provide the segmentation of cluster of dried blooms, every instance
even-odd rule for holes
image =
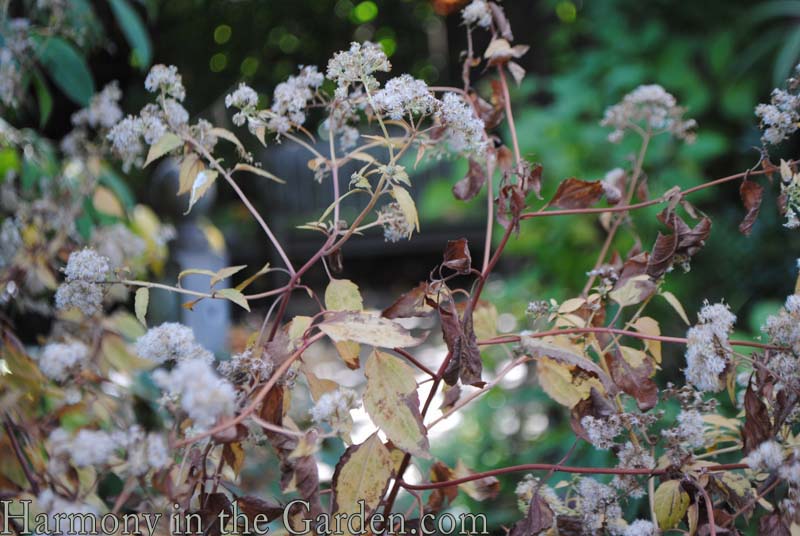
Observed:
[[[762,533],[788,534],[800,529],[800,453],[795,433],[800,422],[800,296],[794,295],[763,325],[764,342],[731,340],[736,317],[726,303],[705,304],[684,338],[664,336],[646,307],[656,296],[690,324],[680,302],[662,286],[675,265],[686,267],[710,237],[711,224],[676,187],[639,205],[667,205],[657,218],[664,227],[648,250],[639,246],[622,255],[613,238],[631,221],[631,201],[643,179],[648,142],[663,133],[690,143],[697,125],[661,85],[641,85],[604,113],[612,143],[631,133],[642,146],[629,167],[611,169],[602,180],[564,179],[540,210],[525,212],[541,193],[542,167],[525,161],[519,151],[507,76],[519,81],[525,71],[513,61],[528,49],[516,44],[501,5],[488,0],[472,0],[460,14],[468,32],[488,31],[492,39],[483,54],[466,53],[465,72],[484,63],[495,82],[488,101],[470,86],[434,90],[406,73],[389,79],[391,64],[379,44],[356,43],[332,56],[324,72],[308,65],[276,87],[269,103],[243,83],[223,99],[236,127],[245,127],[261,145],[278,138],[309,150],[309,166],[332,192],[331,207],[304,228],[323,233],[325,242],[305,265],[295,268],[266,221],[236,184],[242,173],[280,180],[259,165],[236,134],[201,118],[191,124],[182,77],[175,66],[154,65],[143,84],[154,99],[135,115],[121,112],[119,87],[112,82],[71,118],[75,129],[60,146],[70,163],[60,174],[59,189],[73,186],[83,197],[97,191],[100,156],[109,148],[127,170],[170,154],[180,161],[179,194],[189,194],[189,210],[219,180],[234,190],[284,262],[289,283],[261,294],[246,294],[249,284],[272,270],[267,266],[230,288],[218,288],[222,281],[245,274],[246,266],[193,271],[210,277],[208,293],[127,278],[138,258],[159,252],[168,234],[140,208],[120,218],[152,232],[138,237],[122,222],[96,229],[89,239],[77,237],[72,227],[80,202],[54,207],[52,192],[24,201],[5,180],[1,207],[10,213],[0,228],[3,304],[24,304],[18,286],[43,294],[30,282],[63,265],[63,282],[48,284],[56,307],[53,333],[39,349],[25,348],[5,326],[0,373],[13,380],[0,388],[0,396],[16,405],[5,414],[0,451],[0,491],[14,497],[35,497],[38,510],[52,517],[63,511],[97,516],[106,511],[172,512],[173,505],[211,520],[237,503],[249,519],[276,520],[282,508],[262,498],[232,494],[253,445],[268,446],[279,462],[282,490],[308,501],[309,509],[289,511],[290,523],[298,527],[322,514],[391,514],[402,489],[414,493],[419,516],[442,512],[462,492],[477,500],[492,500],[500,490],[496,474],[543,469],[542,475],[527,474],[515,488],[523,518],[509,530],[515,536],[536,534],[642,536],[678,531],[690,534],[737,534],[756,518]],[[466,239],[450,240],[430,277],[378,313],[365,309],[357,283],[332,276],[324,291],[303,287],[320,306],[319,315],[283,317],[304,272],[340,253],[343,243],[373,227],[382,227],[387,242],[409,239],[421,227],[412,195],[412,169],[422,158],[439,158],[448,152],[469,160],[469,174],[452,188],[455,197],[466,201],[487,190],[487,234],[482,263],[474,263]],[[540,387],[567,411],[577,437],[616,457],[614,467],[578,468],[562,464],[501,468],[481,474],[435,461],[423,483],[411,484],[404,475],[410,466],[431,458],[429,429],[493,388],[512,368],[533,361]],[[579,295],[563,302],[533,300],[527,308],[535,329],[502,337],[480,321],[498,312],[480,296],[506,244],[528,219],[564,214],[599,213],[608,238]],[[225,299],[249,311],[267,297],[275,300],[244,350],[221,362],[197,341],[189,328],[173,322],[147,327],[149,296],[154,287],[189,296],[188,308],[200,300]],[[737,175],[746,211],[741,231],[748,234],[758,216],[762,189],[755,178],[780,172],[783,210],[791,228],[799,224],[800,180],[792,162],[777,167],[764,159],[761,170]],[[792,81],[788,92],[776,90],[770,104],[757,107],[766,143],[777,143],[796,130],[797,109]],[[437,317],[447,352],[434,373],[412,355],[427,334],[404,328],[398,318]],[[352,389],[320,375],[303,354],[326,340],[347,368],[363,372],[362,384]],[[685,385],[660,388],[655,379],[662,366],[662,344],[685,344]],[[19,61],[7,58],[24,53],[24,34],[0,51],[0,101],[13,104]],[[342,451],[327,493],[323,494],[317,453],[323,440],[333,440]],[[514,345],[514,362],[486,381],[482,350],[495,345]],[[354,190],[369,198],[355,217],[342,218],[339,201]],[[353,442],[353,411],[362,407],[374,426],[368,438]],[[306,125],[313,109],[326,115],[320,125],[330,147],[324,155]],[[127,298],[118,288],[135,288],[134,315],[119,311],[107,315],[110,300]],[[2,139],[19,148],[29,143],[28,134],[2,123]],[[239,161],[230,164],[213,155],[220,141],[235,145]],[[738,417],[721,416],[717,396],[724,391],[742,412]],[[104,493],[97,477],[112,474],[125,484],[119,492]],[[428,413],[441,388],[443,417],[433,420]],[[340,177],[341,165],[355,160],[361,168],[350,177]],[[496,248],[490,238],[495,220],[504,230]],[[453,287],[454,274],[475,279],[468,287]],[[433,384],[426,399],[418,398],[422,381]],[[31,235],[30,226],[41,223],[41,237]],[[583,473],[554,483],[562,472]],[[493,131],[506,120],[509,134]]]

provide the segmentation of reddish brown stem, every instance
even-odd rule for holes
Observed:
[[[557,464],[523,464],[473,474],[461,478],[440,482],[414,485],[400,480],[400,485],[406,489],[418,491],[450,487],[484,478],[523,471],[544,471],[583,474],[641,475],[646,476],[659,476],[667,473],[668,469],[633,469],[565,466]],[[750,467],[742,462],[737,464],[722,464],[705,467],[705,471],[712,472],[744,469]]]

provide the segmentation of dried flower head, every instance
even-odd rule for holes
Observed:
[[[79,342],[73,342],[71,343],[51,343],[46,345],[38,359],[38,364],[40,369],[44,375],[53,380],[60,381],[64,381],[72,374],[80,371],[87,365],[89,357],[89,350],[85,345]]]
[[[584,531],[588,534],[597,534],[601,532],[604,526],[619,519],[622,514],[614,489],[591,478],[585,477],[578,481],[577,491],[580,498],[580,509]]]
[[[474,0],[464,8],[461,13],[464,24],[469,26],[476,25],[485,28],[490,28],[492,21],[492,15],[488,3],[484,0]]]
[[[414,228],[413,224],[409,223],[403,211],[397,202],[392,202],[382,207],[378,213],[378,218],[384,229],[384,235],[385,241],[394,243],[410,237],[413,232]]]
[[[196,340],[192,329],[179,323],[167,322],[150,329],[136,341],[135,350],[140,357],[162,364],[168,361],[182,361],[192,359],[199,359],[211,364],[214,359],[213,354],[201,346]]]
[[[692,142],[694,138],[694,130],[697,125],[693,119],[684,119],[685,108],[677,106],[676,99],[659,85],[641,85],[630,93],[626,95],[620,103],[610,107],[606,110],[601,125],[611,127],[615,129],[609,136],[610,141],[617,142],[623,138],[625,130],[640,129],[655,134],[667,132],[679,139]]]
[[[192,420],[195,426],[200,429],[207,429],[212,427],[220,417],[232,415],[236,407],[236,397],[234,388],[229,382],[219,377],[206,359],[200,358],[181,360],[172,370],[168,372],[162,369],[156,370],[153,375],[154,381],[171,396],[177,398],[182,409]]]
[[[312,408],[310,413],[313,420],[318,423],[328,423],[334,431],[341,433],[348,434],[353,424],[350,411],[361,406],[361,401],[359,395],[355,391],[345,388],[339,388],[337,390],[325,393],[320,397]]]
[[[89,106],[73,114],[71,120],[74,126],[88,126],[94,128],[110,128],[122,119],[123,113],[119,105],[122,94],[117,81],[112,81],[90,99]]]
[[[748,454],[744,461],[754,470],[765,471],[774,471],[782,466],[784,459],[784,451],[780,444],[773,440],[769,440],[762,443],[755,449]]]
[[[706,302],[698,316],[699,323],[687,331],[687,349],[686,354],[687,366],[685,373],[687,380],[700,390],[716,392],[722,389],[723,385],[721,377],[724,371],[728,368],[732,351],[728,338],[737,317],[731,313],[727,304],[721,303],[711,305]]]

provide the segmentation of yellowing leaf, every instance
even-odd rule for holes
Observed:
[[[659,527],[663,530],[671,529],[677,526],[686,513],[689,503],[689,496],[681,487],[679,480],[669,480],[661,484],[656,490],[654,494],[654,509]]]
[[[125,211],[119,199],[107,188],[102,186],[97,186],[93,195],[93,205],[98,211],[111,216],[122,217],[125,215]]]
[[[644,274],[628,278],[622,286],[613,290],[609,293],[609,297],[618,304],[624,307],[640,303],[646,298],[652,294],[655,286],[648,275]]]
[[[149,150],[144,166],[145,167],[155,160],[159,158],[180,146],[184,142],[175,133],[167,132],[152,145]]]
[[[348,368],[354,370],[360,368],[360,359],[359,361],[361,347],[358,343],[351,341],[342,341],[334,343],[338,353]]]
[[[417,210],[414,202],[408,191],[397,185],[393,185],[392,194],[399,206],[409,226],[415,228],[418,233],[420,228]]]
[[[558,313],[571,313],[577,310],[587,302],[584,298],[573,298],[567,300],[560,305],[558,309]]]
[[[537,376],[539,383],[545,392],[555,401],[567,407],[572,408],[583,399],[589,396],[592,387],[603,392],[603,385],[598,379],[574,375],[572,367],[548,358],[542,357],[537,360]]]
[[[249,312],[250,310],[249,304],[243,294],[237,290],[233,288],[220,289],[222,290],[215,291],[215,296],[222,297],[231,301],[236,304],[240,306]]]
[[[241,283],[235,287],[238,291],[243,291],[259,277],[265,274],[269,271],[270,264],[266,263],[259,271],[254,274],[250,276]]]
[[[220,128],[212,128],[209,132],[211,136],[216,136],[224,139],[232,143],[236,146],[240,153],[244,154],[246,151],[243,145],[239,140],[235,134],[230,131],[226,129]]]
[[[635,329],[641,333],[648,335],[657,336],[661,335],[660,327],[658,322],[652,318],[648,317],[640,317],[630,325]],[[661,347],[661,342],[656,340],[644,340],[645,346],[653,357],[657,364],[660,364],[662,360]]]
[[[227,267],[222,268],[215,273],[210,280],[210,284],[212,287],[221,281],[237,273],[247,267],[246,265],[240,265]]]
[[[328,379],[320,378],[314,374],[308,366],[304,365],[301,368],[306,378],[309,388],[309,390],[314,401],[318,401],[323,394],[335,391],[340,385],[334,381]]]
[[[281,184],[285,184],[286,181],[267,171],[261,168],[246,164],[242,163],[238,163],[234,168],[234,171],[244,171],[248,172],[264,177],[268,178],[272,180]]]
[[[555,360],[570,367],[576,367],[594,374],[605,388],[605,392],[614,393],[617,391],[616,385],[604,370],[595,362],[581,354],[575,349],[558,344],[531,337],[522,337],[521,342],[522,348],[534,358],[540,358],[544,357]]]
[[[146,287],[142,287],[136,290],[134,307],[136,316],[142,325],[146,327],[146,315],[149,302],[149,289]]]
[[[678,314],[687,326],[691,324],[685,311],[682,305],[675,295],[668,291],[662,291],[660,294],[672,307]]]
[[[359,311],[363,310],[363,301],[358,286],[351,281],[346,279],[333,279],[328,285],[325,292],[325,304],[327,309],[333,311]]]
[[[181,164],[179,175],[179,186],[177,194],[180,195],[184,194],[190,191],[198,174],[206,169],[202,160],[196,154],[192,153],[184,158]]]
[[[366,363],[365,371],[367,382],[363,399],[365,408],[374,423],[382,430],[395,446],[413,455],[429,459],[429,444],[420,413],[416,382],[413,369],[402,360],[394,356],[374,350]]]
[[[500,490],[500,485],[498,479],[494,477],[485,477],[460,484],[457,486],[471,498],[477,501],[482,501],[496,497]],[[454,478],[457,479],[470,476],[474,473],[464,465],[460,458],[454,470]]]
[[[327,320],[319,325],[320,330],[335,342],[344,341],[351,341],[374,346],[387,348],[416,346],[421,343],[423,339],[415,338],[404,328],[399,324],[390,320],[366,313],[342,312],[333,315]]]
[[[218,175],[218,172],[211,170],[204,170],[197,174],[191,189],[189,205],[184,215],[188,214],[197,202],[213,185]]]
[[[348,519],[355,514],[360,512],[362,503],[365,516],[361,519],[368,519],[378,506],[389,484],[390,479],[394,473],[390,454],[377,435],[373,434],[363,444],[350,446],[341,457],[336,467],[332,482],[333,497],[331,510],[336,515],[345,513],[344,519]],[[342,531],[347,534],[347,523],[342,523]]]

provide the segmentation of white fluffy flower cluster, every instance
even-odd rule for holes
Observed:
[[[580,510],[582,514],[582,520],[584,531],[588,534],[599,534],[604,525],[617,523],[622,514],[614,489],[588,477],[582,477],[578,483],[577,490],[580,497]]]
[[[625,186],[626,172],[621,168],[617,167],[607,172],[601,182],[606,199],[611,205],[618,203],[622,197],[622,192]]]
[[[782,466],[784,459],[784,451],[780,444],[772,440],[769,440],[762,443],[755,449],[749,453],[744,462],[748,464],[752,470],[772,471],[776,470]]]
[[[687,380],[699,390],[717,392],[723,388],[721,377],[722,373],[728,368],[732,351],[728,339],[730,333],[736,320],[736,316],[731,312],[727,304],[721,303],[711,305],[706,302],[698,315],[699,323],[687,331],[687,347],[686,356],[687,366],[685,373]]]
[[[89,350],[85,345],[79,342],[72,342],[70,343],[51,343],[46,345],[42,351],[38,359],[38,364],[40,369],[45,376],[56,381],[64,381],[72,374],[80,371],[87,365],[89,357]]]
[[[134,163],[138,163],[144,150],[142,138],[146,144],[152,145],[168,132],[181,133],[188,131],[195,135],[205,127],[200,123],[189,127],[189,114],[180,102],[185,98],[185,89],[175,66],[155,65],[150,71],[145,81],[145,88],[151,92],[161,92],[157,104],[150,103],[145,105],[138,116],[129,115],[112,127],[107,136],[115,153],[121,159],[126,170]],[[213,150],[213,143],[209,146]]]
[[[254,357],[252,350],[248,349],[241,353],[233,355],[230,360],[221,362],[218,366],[218,372],[224,377],[234,384],[240,384],[253,380],[258,381],[267,379],[271,376],[274,366],[272,362],[266,360],[262,357]]]
[[[761,329],[768,337],[770,341],[776,345],[792,349],[795,354],[800,353],[800,295],[794,294],[787,297],[783,308],[775,315],[769,316]]]
[[[142,238],[135,234],[125,225],[121,223],[96,228],[92,235],[91,244],[98,253],[108,259],[111,266],[115,268],[121,268],[126,264],[142,256],[146,250],[146,242]]]
[[[23,71],[20,66],[24,61],[24,56],[28,54],[33,42],[29,37],[30,24],[28,20],[23,18],[14,18],[7,21],[7,25],[3,32],[3,45],[0,49],[0,102],[9,107],[16,107],[23,93]]]
[[[492,21],[492,16],[490,8],[488,4],[485,0],[474,0],[464,8],[461,13],[463,22],[469,26],[476,25],[485,28],[489,28]]]
[[[299,75],[291,76],[285,81],[277,85],[273,93],[273,101],[270,109],[274,116],[270,117],[266,127],[270,130],[281,134],[286,132],[291,128],[291,124],[302,125],[306,119],[305,111],[309,104],[313,100],[317,90],[322,84],[324,80],[323,74],[318,72],[316,66],[301,66]]]
[[[352,420],[350,415],[350,411],[361,406],[361,402],[358,395],[355,391],[345,388],[338,388],[340,389],[323,394],[312,408],[310,413],[313,420],[318,423],[328,423],[334,431],[348,431],[352,424]]]
[[[128,471],[135,476],[142,476],[152,469],[159,470],[169,467],[173,462],[166,439],[162,434],[152,432],[146,433],[137,425],[133,425],[129,430],[114,435],[118,442],[127,449],[127,455]]]
[[[628,441],[619,450],[617,454],[618,462],[617,467],[624,469],[651,469],[655,466],[655,462],[651,454],[642,448]],[[642,497],[645,493],[644,487],[640,485],[639,481],[635,475],[617,475],[611,480],[611,485],[631,497],[636,498]]]
[[[72,463],[77,467],[102,466],[109,464],[116,451],[121,447],[113,435],[103,431],[97,430],[82,429],[74,436],[62,428],[56,428],[50,435],[48,439],[50,446],[49,450],[52,458],[62,460],[71,459]]]
[[[88,107],[80,110],[72,115],[71,119],[73,126],[86,126],[94,128],[110,128],[116,124],[124,116],[119,104],[122,94],[117,81],[113,81],[92,97]]]
[[[704,423],[703,418],[699,411],[692,409],[680,411],[677,417],[678,425],[662,431],[661,434],[674,446],[679,446],[685,450],[703,447],[706,443],[704,431]]]
[[[614,414],[606,418],[602,419],[589,415],[583,417],[580,423],[586,432],[591,443],[597,448],[603,450],[610,449],[614,444],[614,439],[622,433],[622,423],[618,415]]]
[[[160,92],[179,101],[183,101],[186,95],[181,76],[178,72],[177,67],[173,65],[167,66],[161,64],[157,64],[151,68],[145,80],[145,89],[150,92]]]
[[[246,122],[255,123],[257,121],[256,117],[259,98],[257,92],[245,83],[240,83],[236,90],[225,97],[225,105],[227,109],[233,107],[240,110],[232,118],[233,123],[238,126],[242,126]]]
[[[800,173],[793,173],[788,164],[782,160],[781,163],[781,199],[785,213],[786,221],[783,226],[794,230],[800,226]]]
[[[621,102],[606,109],[601,125],[615,128],[609,136],[609,141],[616,143],[621,140],[626,130],[633,128],[642,128],[654,134],[667,132],[679,139],[692,142],[694,138],[694,130],[698,124],[692,119],[684,119],[685,108],[677,106],[676,99],[658,84],[640,86],[625,96]]]
[[[150,329],[136,341],[135,350],[139,356],[159,364],[169,361],[184,361],[190,359],[198,359],[212,364],[214,358],[213,354],[201,346],[196,340],[192,329],[179,323],[167,322]]]
[[[475,113],[473,109],[462,97],[455,93],[450,92],[445,94],[440,108],[437,112],[437,116],[445,126],[449,144],[452,150],[457,152],[483,154],[486,148],[486,143],[484,138],[485,128],[484,123]]]
[[[94,315],[101,310],[104,291],[102,283],[107,278],[110,268],[108,259],[100,255],[93,250],[87,248],[82,250],[71,253],[65,270],[66,280],[57,290],[55,298],[57,308],[62,310],[76,308],[88,316]]]
[[[542,498],[555,513],[560,514],[565,514],[570,511],[563,503],[553,489],[542,482],[531,474],[527,474],[516,486],[515,491],[518,507],[523,514],[527,514],[532,499],[535,493]]]
[[[656,536],[657,532],[656,528],[652,522],[645,520],[636,520],[626,527],[622,536]]]
[[[329,61],[327,67],[327,78],[336,82],[338,86],[336,94],[337,98],[346,98],[348,86],[355,83],[363,83],[371,91],[378,88],[378,83],[372,74],[379,71],[387,72],[391,69],[391,65],[386,55],[380,45],[370,42],[359,43],[352,42],[349,50],[337,52]]]
[[[192,420],[198,429],[207,429],[213,427],[220,417],[232,415],[236,407],[236,396],[234,388],[229,382],[219,377],[207,360],[195,358],[181,361],[169,372],[162,369],[156,370],[153,374],[154,382],[171,396],[179,399],[180,407]]]
[[[759,103],[755,109],[755,114],[759,119],[762,131],[762,141],[766,144],[776,145],[786,139],[797,130],[800,117],[798,110],[800,106],[800,95],[793,94],[785,90],[776,88],[772,92],[769,104]]]
[[[383,88],[374,95],[373,102],[377,112],[383,113],[395,120],[400,120],[406,115],[430,114],[436,109],[438,101],[430,92],[425,82],[414,78],[407,73],[388,81]]]

